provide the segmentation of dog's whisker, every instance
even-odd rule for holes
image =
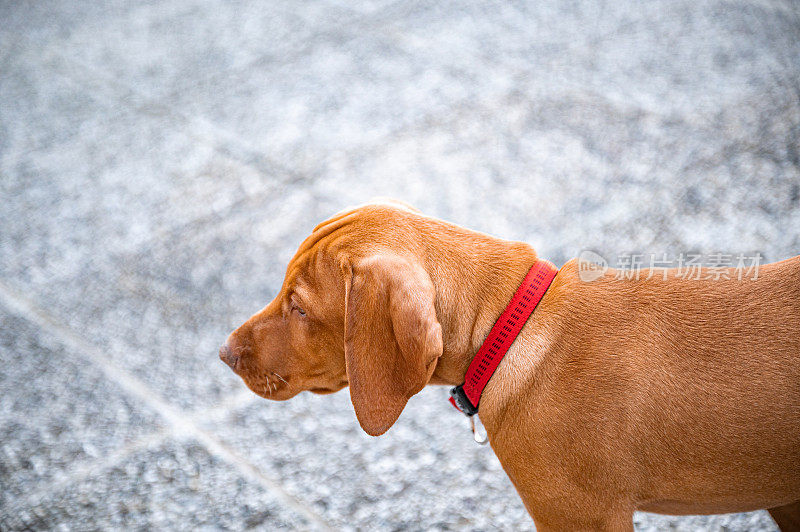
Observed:
[[[284,383],[287,385],[288,385],[288,383],[285,379],[275,372],[272,372],[273,376],[274,375]]]

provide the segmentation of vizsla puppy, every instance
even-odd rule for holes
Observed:
[[[756,280],[689,280],[678,277],[673,270],[635,279],[616,280],[613,269],[593,282],[581,281],[577,260],[562,267],[485,389],[478,408],[492,446],[540,530],[632,530],[633,510],[678,514],[726,513],[768,508],[783,530],[800,530],[800,257],[762,266]],[[330,394],[348,385],[357,417],[365,432],[377,436],[391,428],[410,398],[428,384],[461,385],[468,365],[538,255],[528,244],[495,238],[428,217],[402,205],[374,204],[344,212],[317,226],[291,260],[279,296],[230,335],[220,355],[257,395],[285,401],[303,390]]]

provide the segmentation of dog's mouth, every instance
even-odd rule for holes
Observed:
[[[252,381],[248,379],[245,381],[248,387],[255,393],[263,398],[277,400],[286,399],[285,394],[286,390],[290,387],[287,379],[275,372],[269,372],[261,375],[259,379]]]
[[[348,385],[347,379],[342,379],[340,382],[334,385],[322,387],[314,387],[309,389],[309,391],[316,394],[325,395],[335,393],[342,389]]]
[[[311,388],[309,391],[316,394],[320,394],[323,395],[335,393],[337,390],[329,388]]]
[[[347,386],[348,382],[346,378],[334,384],[326,384],[309,387],[301,385],[299,388],[291,384],[292,380],[291,377],[280,375],[274,372],[267,372],[259,375],[255,378],[243,377],[243,379],[250,390],[257,395],[266,399],[281,401],[289,399],[302,391],[306,390],[316,394],[325,395],[335,393]]]

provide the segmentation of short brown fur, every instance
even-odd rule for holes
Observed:
[[[800,529],[800,334],[800,256],[760,267],[757,280],[690,280],[677,277],[675,270],[643,272],[639,280],[617,280],[613,269],[594,282],[581,281],[576,260],[565,264],[484,391],[479,410],[492,446],[540,530],[631,530],[633,510],[678,514],[724,513],[769,508],[783,531]],[[360,425],[371,435],[381,435],[394,423],[409,398],[428,384],[462,384],[467,366],[537,256],[529,245],[495,238],[428,217],[402,204],[371,204],[341,213],[314,229],[290,263],[279,295],[232,334],[220,353],[257,395],[283,401],[305,390],[326,394],[350,385],[352,400]]]

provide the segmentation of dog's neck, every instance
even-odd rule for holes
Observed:
[[[463,383],[466,370],[497,319],[509,302],[525,276],[537,259],[535,251],[528,244],[504,240],[481,234],[470,233],[464,236],[462,245],[455,246],[456,252],[444,256],[431,251],[436,264],[428,270],[437,288],[437,314],[442,327],[443,351],[431,380],[431,384],[459,385]],[[452,290],[453,279],[458,279],[459,290]],[[438,281],[449,278],[448,283]]]

